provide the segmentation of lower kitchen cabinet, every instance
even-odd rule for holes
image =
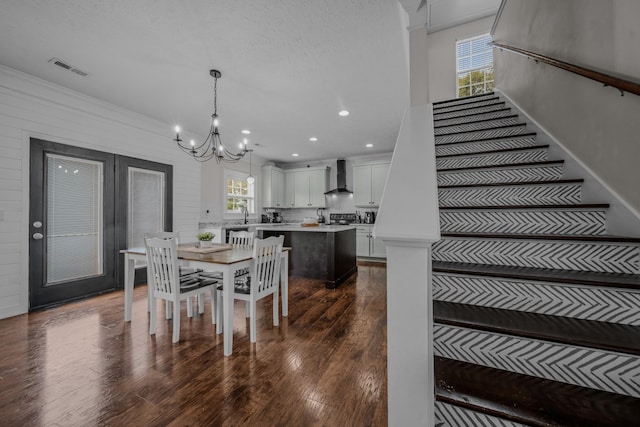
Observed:
[[[386,258],[386,248],[382,241],[373,237],[372,235],[373,225],[358,225],[356,231],[356,253],[358,257],[365,257]]]

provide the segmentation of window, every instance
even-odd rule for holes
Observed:
[[[244,209],[246,208],[249,215],[255,214],[255,188],[257,181],[249,185],[246,181],[247,174],[235,171],[225,170],[225,217],[236,217],[244,215]]]
[[[494,82],[493,54],[492,47],[488,44],[492,41],[490,34],[480,36],[458,41],[456,45],[457,71],[457,96],[462,97],[490,92],[494,89]]]

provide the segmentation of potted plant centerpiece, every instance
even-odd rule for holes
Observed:
[[[197,239],[199,240],[201,249],[202,248],[211,247],[212,245],[212,239],[214,238],[214,234],[210,232],[202,232],[197,235]]]

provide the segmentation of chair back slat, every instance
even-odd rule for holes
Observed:
[[[176,239],[171,238],[167,239],[159,238],[153,238],[149,239],[145,239],[148,269],[147,273],[148,279],[148,285],[152,288],[154,293],[158,293],[177,296],[179,293],[179,274]]]
[[[246,231],[230,231],[228,243],[234,246],[253,247],[255,233]]]
[[[263,294],[270,293],[271,289],[279,285],[279,279],[281,255],[284,240],[284,236],[277,237],[273,236],[266,239],[257,239],[254,241],[253,256],[254,260],[253,265],[252,281],[253,291],[258,299]]]

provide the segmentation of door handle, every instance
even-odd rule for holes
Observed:
[[[34,233],[32,237],[33,237],[34,240],[40,240],[44,238],[43,234],[39,233]]]

